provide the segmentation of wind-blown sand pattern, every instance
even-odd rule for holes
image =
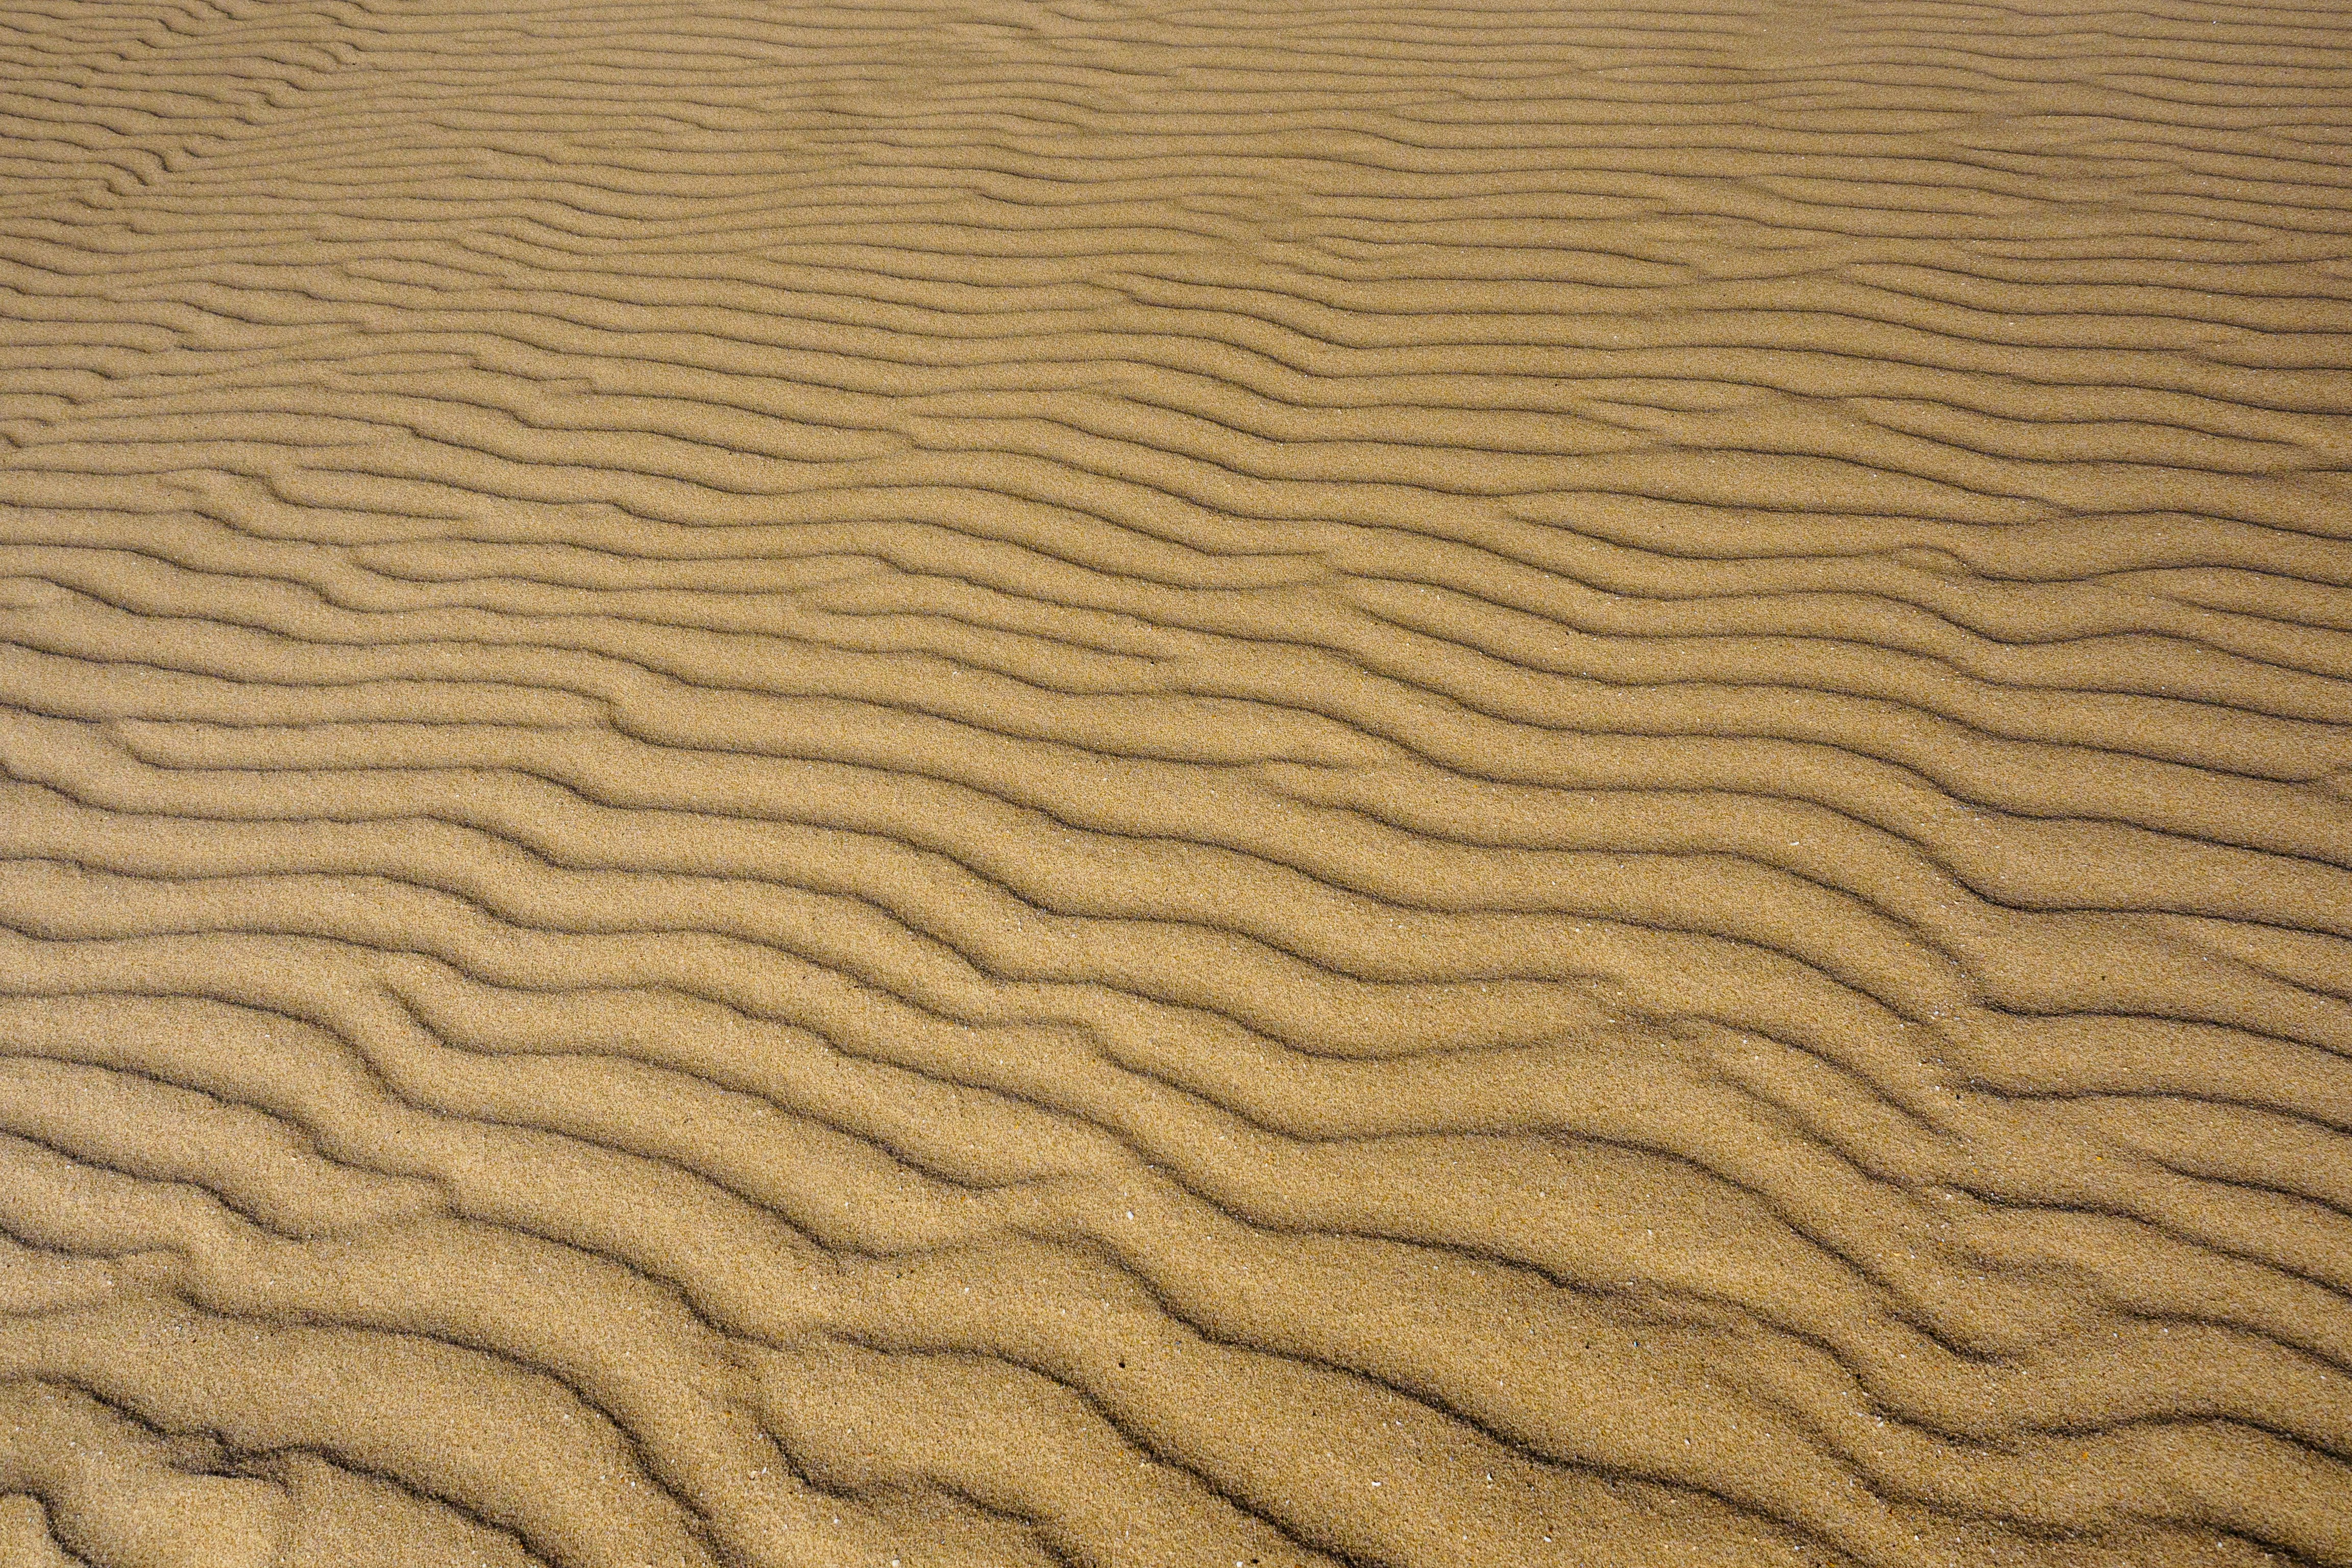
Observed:
[[[2331,5],[1681,0],[1648,6],[505,0],[16,0],[0,53],[0,1563],[144,1568],[340,1565],[1376,1565],[2352,1563],[2352,19]]]

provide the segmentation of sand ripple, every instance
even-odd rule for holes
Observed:
[[[1712,0],[1668,6],[576,4],[473,0],[30,0],[0,27],[0,1562],[152,1568],[823,1565],[2352,1564],[2352,22],[2323,5]]]

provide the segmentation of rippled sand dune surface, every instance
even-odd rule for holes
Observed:
[[[2352,11],[2229,0],[1493,0],[1448,5],[1130,0],[14,0],[0,11],[0,1564],[114,1568],[1338,1568],[2352,1564]]]

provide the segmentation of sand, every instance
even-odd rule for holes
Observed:
[[[119,1568],[1372,1568],[2352,1563],[2352,11],[2197,0],[1660,0],[1659,5],[655,0],[14,0],[0,40],[0,1565]]]

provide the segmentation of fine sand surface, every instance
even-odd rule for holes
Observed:
[[[1147,0],[7,0],[0,20],[0,1556],[4,1568],[1157,1568],[2352,1563],[2352,8],[2183,0],[1681,0],[1197,5]]]

